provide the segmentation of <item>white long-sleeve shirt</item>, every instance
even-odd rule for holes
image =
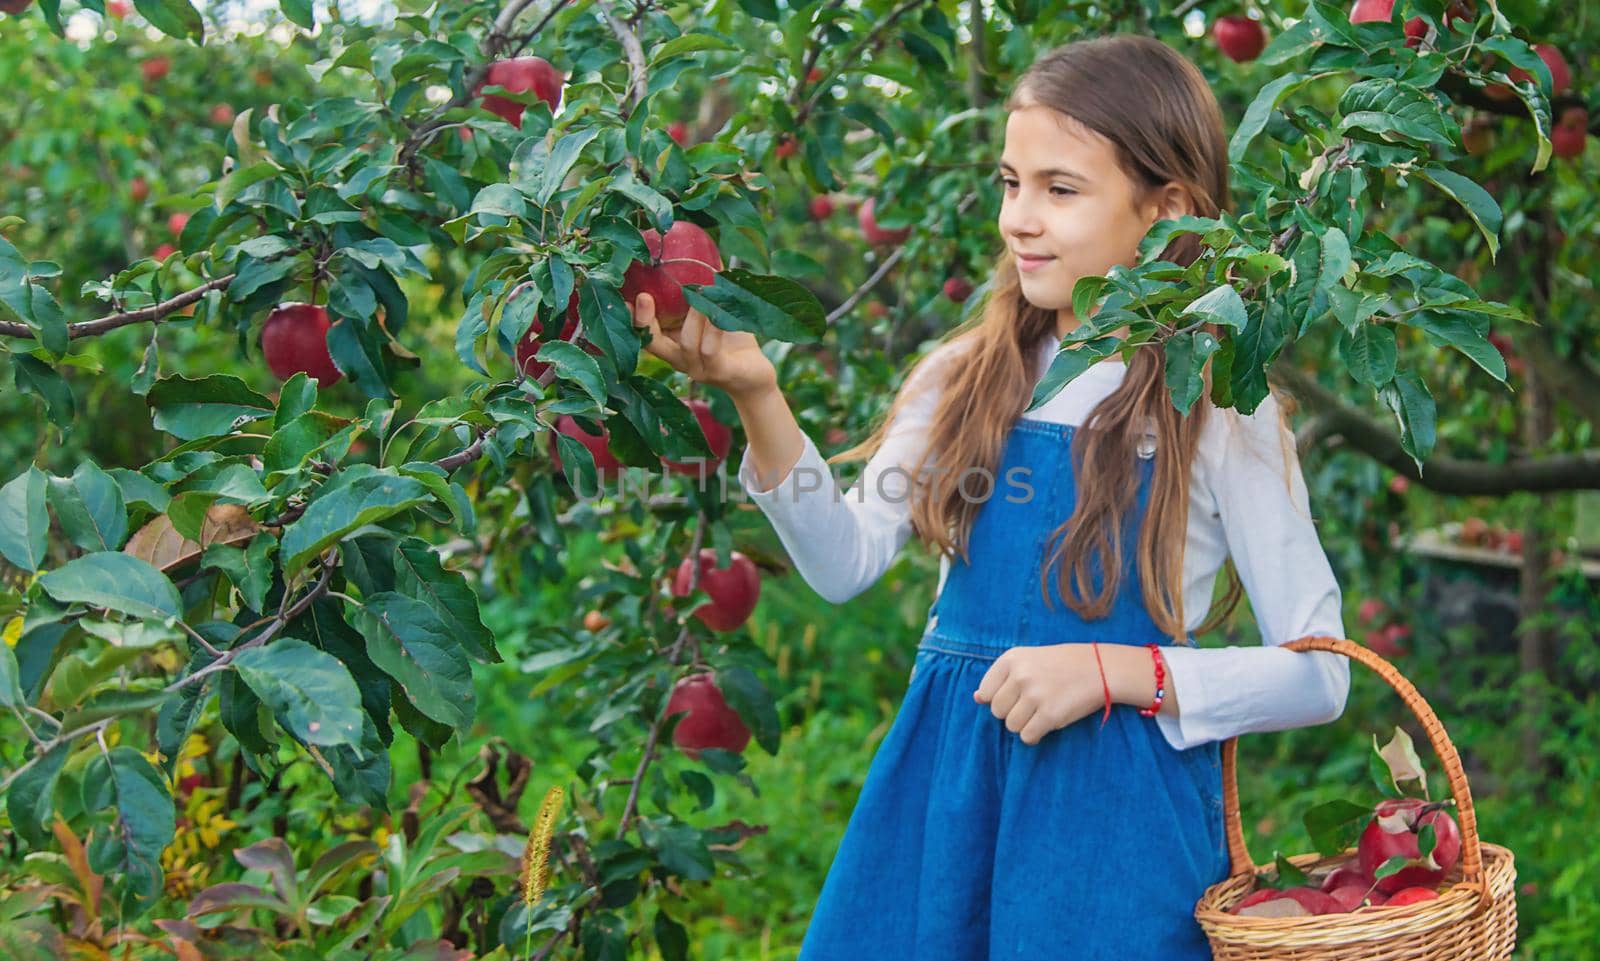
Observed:
[[[1251,416],[1215,409],[1202,430],[1192,472],[1183,575],[1185,630],[1191,633],[1206,617],[1221,564],[1231,554],[1262,634],[1263,647],[1196,648],[1164,645],[1170,689],[1177,692],[1181,715],[1158,714],[1155,719],[1171,745],[1179,750],[1249,732],[1274,731],[1329,722],[1342,714],[1351,678],[1347,658],[1330,652],[1293,652],[1277,646],[1304,635],[1344,636],[1339,588],[1310,516],[1308,496],[1291,435],[1280,427],[1278,402],[1270,395]],[[953,342],[939,345],[901,388],[913,392],[851,489],[844,494],[809,434],[797,464],[772,488],[760,491],[747,446],[738,475],[743,489],[768,518],[804,580],[823,598],[838,605],[867,589],[882,575],[911,534],[909,485],[939,399],[941,373],[965,348]],[[1096,404],[1118,386],[1127,369],[1119,358],[1110,358],[1089,368],[1026,418],[1080,426]],[[1042,377],[1061,344],[1048,336],[1040,346],[1035,377]],[[942,590],[952,560],[941,557],[938,591]]]

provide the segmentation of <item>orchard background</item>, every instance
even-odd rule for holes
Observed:
[[[999,101],[1030,60],[1058,42],[1117,30],[1155,34],[1196,60],[1212,81],[1233,138],[1235,212],[1161,227],[1142,265],[1077,290],[1097,312],[1040,387],[1039,399],[1119,343],[1165,339],[1174,403],[1186,410],[1211,362],[1216,403],[1253,411],[1272,377],[1297,396],[1300,452],[1353,637],[1394,661],[1438,709],[1467,764],[1484,836],[1518,854],[1522,959],[1600,957],[1597,646],[1600,371],[1595,358],[1597,25],[1587,5],[1363,0],[1364,16],[1324,3],[777,2],[214,3],[179,0],[2,0],[0,11],[0,477],[0,952],[9,957],[792,958],[871,757],[899,702],[936,578],[937,558],[910,549],[866,595],[833,607],[803,584],[733,475],[744,443],[728,397],[694,386],[642,350],[619,290],[650,229],[688,220],[712,234],[726,268],[687,297],[721,326],[759,334],[802,426],[830,454],[860,439],[889,403],[905,365],[980,303],[997,247]],[[1390,690],[1358,669],[1345,715],[1334,725],[1244,739],[1240,790],[1255,859],[1310,849],[1300,814],[1321,800],[1378,796],[1366,781],[1373,736],[1411,722]],[[700,549],[725,567],[735,549],[759,572],[759,604],[714,626],[690,613],[720,582],[689,570]],[[710,671],[731,712],[688,739],[667,699],[679,680]],[[315,303],[311,318],[269,362],[261,331],[276,304]],[[1188,271],[1152,259],[1171,229],[1199,233],[1205,253]],[[1246,608],[1204,645],[1260,641]],[[489,63],[535,55],[559,71],[526,78]],[[708,445],[685,398],[734,431]],[[713,457],[713,481],[664,468]]]

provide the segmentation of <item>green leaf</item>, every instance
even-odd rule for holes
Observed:
[[[1326,856],[1338,855],[1356,844],[1363,829],[1372,812],[1370,807],[1342,799],[1338,799],[1317,805],[1307,810],[1303,818],[1303,822],[1316,850]]]
[[[8,643],[0,643],[0,706],[17,708],[24,706],[27,700],[20,683],[20,670],[12,646]]]
[[[223,210],[241,193],[248,187],[283,172],[277,165],[268,161],[264,161],[236,169],[220,180],[215,193],[215,204],[218,211]],[[274,257],[290,248],[289,242],[283,238],[267,234],[240,245],[241,251],[255,258],[264,259]]]
[[[1117,352],[1121,339],[1114,336],[1103,336],[1080,344],[1064,347],[1057,352],[1045,374],[1035,388],[1027,410],[1032,411],[1046,403],[1064,387],[1096,362]]]
[[[749,725],[756,740],[769,755],[777,755],[780,743],[781,725],[772,695],[756,674],[742,665],[717,671],[718,684],[728,703]]]
[[[1251,143],[1265,128],[1278,104],[1284,97],[1308,83],[1329,75],[1332,71],[1307,75],[1289,73],[1267,84],[1259,90],[1242,117],[1229,144],[1229,158],[1231,163],[1240,163]]]
[[[54,808],[54,795],[62,769],[72,751],[73,744],[63,743],[53,748],[13,780],[6,793],[7,813],[13,829],[34,849],[44,849],[50,840],[50,833],[45,826]]]
[[[74,422],[77,410],[74,395],[68,383],[55,368],[28,354],[12,354],[11,358],[14,371],[14,382],[19,392],[36,396],[44,401],[50,421],[60,427],[68,427]]]
[[[359,744],[364,720],[360,693],[348,670],[338,659],[298,639],[284,638],[265,646],[247,649],[234,657],[233,666],[243,680],[272,711],[280,724],[303,742],[323,746]]]
[[[79,603],[105,608],[138,617],[158,619],[181,616],[181,603],[177,589],[167,577],[145,560],[116,551],[108,551],[84,555],[40,576],[38,583],[50,596],[63,603]]]
[[[1382,400],[1392,410],[1402,431],[1402,447],[1413,459],[1420,471],[1424,460],[1429,456],[1436,442],[1436,410],[1435,403],[1425,383],[1411,371],[1398,373],[1390,385],[1381,391]]]
[[[1492,196],[1474,181],[1453,171],[1438,166],[1428,166],[1415,170],[1418,176],[1436,185],[1466,210],[1486,241],[1492,260],[1497,257],[1499,246],[1499,233],[1502,227],[1502,211]]]
[[[691,825],[681,823],[661,825],[646,818],[639,822],[640,837],[647,846],[654,850],[665,868],[686,880],[697,881],[709,880],[715,875],[712,856],[699,830]]]
[[[229,375],[212,375],[195,381],[179,376],[160,379],[152,388],[146,400],[154,411],[153,424],[157,428],[185,441],[232,433],[235,424],[271,416],[274,412],[270,400],[251,389],[239,378]]]
[[[50,500],[64,531],[73,543],[84,550],[93,551],[115,550],[120,548],[127,531],[127,516],[120,488],[112,477],[92,462],[86,461],[78,465],[70,478],[50,477]]]
[[[498,662],[502,659],[495,648],[493,634],[482,624],[477,597],[461,572],[446,570],[429,544],[417,537],[407,537],[398,544],[395,555],[396,591],[425,604],[434,611],[475,659],[488,663]]]
[[[733,268],[718,272],[714,284],[702,286],[687,284],[682,287],[688,303],[701,312],[716,326],[726,331],[749,331],[764,339],[774,339],[794,343],[811,343],[820,340],[826,328],[826,312],[814,294],[802,285],[783,277],[756,274],[742,269]]]
[[[475,710],[475,697],[470,666],[463,649],[456,641],[449,627],[428,604],[395,592],[381,592],[366,598],[360,607],[346,612],[347,618],[367,640],[370,659],[397,682],[416,709],[430,719],[460,731],[470,726]]]
[[[469,214],[487,214],[512,218],[524,217],[527,212],[523,196],[511,184],[495,183],[485,187],[475,196]]]
[[[557,377],[578,384],[598,407],[605,407],[607,400],[607,390],[604,376],[594,356],[571,342],[555,340],[545,343],[535,355],[537,359],[550,365],[555,369]]]
[[[651,187],[639,181],[630,168],[622,168],[606,188],[627,197],[646,211],[651,222],[659,231],[661,225],[672,213],[671,200]]]
[[[197,43],[203,42],[205,34],[204,24],[198,12],[188,0],[134,0],[135,9],[159,31],[177,39],[190,39]]]
[[[1416,780],[1426,789],[1426,776],[1410,736],[1401,728],[1397,726],[1389,742],[1379,748],[1374,735],[1374,747],[1387,769],[1390,781],[1398,792],[1402,790],[1400,786],[1403,781]]]
[[[49,523],[47,508],[47,475],[32,464],[0,489],[0,554],[14,566],[30,572],[37,571],[45,556]]]
[[[309,30],[314,29],[315,23],[311,0],[280,0],[280,7],[286,19],[295,24]]]
[[[1184,316],[1196,316],[1205,322],[1230,328],[1236,331],[1242,330],[1248,321],[1248,315],[1242,299],[1236,290],[1229,284],[1224,284],[1208,292],[1187,305],[1180,313]]]
[[[1203,390],[1203,370],[1206,362],[1220,347],[1218,340],[1208,330],[1175,333],[1164,343],[1165,369],[1165,382],[1176,408],[1186,415]]]
[[[89,847],[89,866],[98,873],[117,874],[123,887],[121,902],[125,909],[139,911],[160,895],[162,888],[161,851],[173,840],[176,820],[173,799],[160,772],[135,748],[119,744],[108,753],[93,755],[84,771],[84,808],[91,811],[114,806],[118,824],[116,830],[99,836]]]
[[[1461,141],[1459,125],[1441,104],[1413,85],[1388,78],[1378,78],[1358,82],[1347,87],[1341,97],[1339,108],[1344,115],[1334,132],[1344,135],[1357,131],[1373,134],[1385,141],[1399,141],[1421,146],[1432,145],[1450,147]]]
[[[366,464],[357,464],[340,471],[320,489],[301,517],[285,528],[281,539],[282,562],[286,577],[302,569],[309,560],[357,528],[394,516],[428,500],[428,491],[423,483],[388,469],[379,469]]]
[[[267,531],[261,531],[253,537],[245,549],[230,544],[212,543],[205,548],[201,559],[202,566],[218,568],[239,591],[247,608],[258,612],[263,610],[267,593],[271,586],[274,570],[271,559],[277,548],[277,538]]]
[[[1354,335],[1345,330],[1340,333],[1339,348],[1342,356],[1353,377],[1359,382],[1374,388],[1382,387],[1392,379],[1396,371],[1397,351],[1395,335],[1389,325],[1368,322],[1359,324]]]
[[[1380,880],[1398,873],[1410,864],[1410,859],[1404,856],[1398,855],[1388,859],[1373,872],[1374,880]]]

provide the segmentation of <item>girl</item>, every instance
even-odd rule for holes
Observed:
[[[1078,325],[1070,299],[1075,280],[1137,262],[1137,244],[1155,222],[1184,215],[1214,216],[1229,203],[1221,114],[1198,68],[1165,45],[1143,36],[1115,36],[1067,44],[1032,65],[1007,101],[998,228],[1003,243],[986,305],[915,367],[873,438],[825,463],[784,402],[773,369],[749,333],[723,332],[695,313],[673,334],[662,335],[648,297],[640,296],[634,317],[654,335],[647,349],[697,380],[722,387],[733,397],[749,439],[739,476],[811,586],[837,604],[872,585],[912,533],[941,551],[939,584],[902,706],[873,759],[800,950],[800,960],[1048,958],[1130,961],[1210,958],[1192,909],[1206,887],[1227,875],[1218,743],[1237,734],[1324,723],[1342,714],[1350,677],[1344,657],[1277,647],[1304,634],[1343,636],[1340,591],[1317,537],[1283,405],[1270,395],[1250,417],[1206,407],[1209,390],[1184,418],[1170,403],[1159,344],[1096,364],[1035,411],[1023,412],[1064,337]],[[1218,571],[1230,556],[1258,618],[1265,646],[1198,650],[1191,635],[1212,629],[1240,598],[1236,579],[1206,618]],[[859,481],[842,499],[827,464],[870,456]],[[1178,238],[1160,257],[1186,265],[1197,255],[1193,238]]]

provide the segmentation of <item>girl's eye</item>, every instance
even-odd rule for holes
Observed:
[[[1056,186],[1052,186],[1051,192],[1060,196],[1076,195],[1077,191],[1071,188]],[[1014,178],[1001,177],[997,178],[1007,190],[1015,189],[1016,182]]]

